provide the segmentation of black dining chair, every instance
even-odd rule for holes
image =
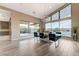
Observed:
[[[55,42],[55,48],[59,46],[59,41],[58,40],[60,39],[54,34],[50,33],[49,34],[49,40],[50,40]],[[58,41],[58,45],[56,43]]]
[[[39,39],[39,35],[38,32],[34,32],[34,40],[36,37],[37,41]]]
[[[39,33],[39,37],[43,39],[43,38],[47,38],[48,37],[43,34],[45,33]]]

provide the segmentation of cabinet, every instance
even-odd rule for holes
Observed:
[[[9,27],[9,22],[0,21],[0,36],[7,35],[11,34],[10,33],[10,27],[9,29],[10,25]]]

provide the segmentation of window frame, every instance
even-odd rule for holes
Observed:
[[[71,19],[72,16],[71,11],[73,10],[69,9],[71,10],[70,13],[71,16],[70,17],[62,18],[60,16],[60,11],[69,6],[70,6],[71,9],[72,7],[71,3],[70,5],[69,3],[68,5],[61,9],[57,11],[52,15],[49,17],[51,17],[51,21],[47,22],[45,22],[45,24],[48,23],[59,22],[59,29],[60,27],[60,22],[63,21],[67,20],[71,20],[72,18]],[[59,16],[58,14],[59,18],[55,20],[52,20],[52,16],[57,13],[58,11]],[[52,25],[51,27],[51,32],[52,30]],[[71,23],[72,24],[72,20]],[[71,25],[71,26],[72,26],[73,25]],[[45,29],[46,31],[46,28]]]

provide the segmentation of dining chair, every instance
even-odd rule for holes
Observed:
[[[55,43],[55,48],[59,46],[59,41],[59,37],[56,36],[56,34],[49,33],[49,40],[54,41]],[[57,42],[58,40],[58,45],[57,45],[56,41]]]

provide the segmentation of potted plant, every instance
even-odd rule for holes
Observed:
[[[75,38],[77,42],[77,33],[78,27],[76,26],[75,25],[72,29],[73,35],[73,40]]]
[[[75,26],[74,28],[73,26],[73,33],[77,34],[77,29],[79,29]]]

